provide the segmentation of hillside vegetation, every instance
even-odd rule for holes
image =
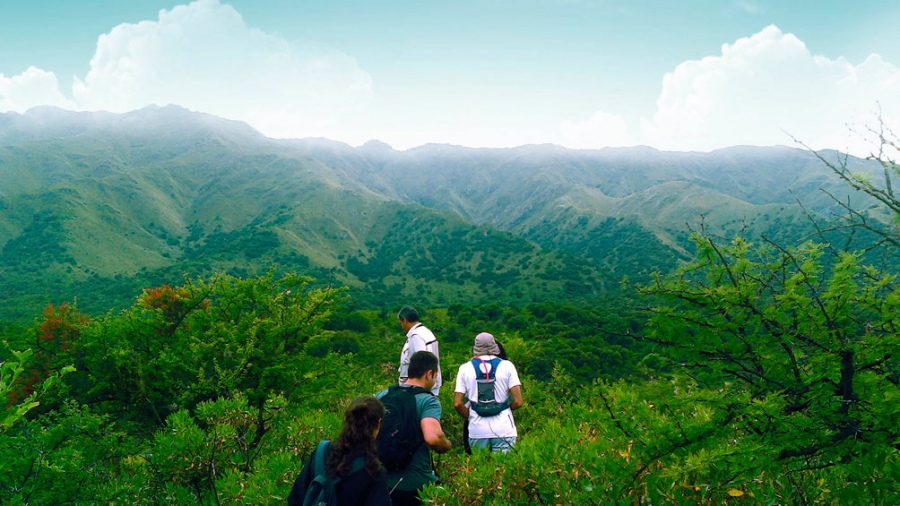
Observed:
[[[739,241],[723,246],[698,235],[696,259],[673,274],[641,288],[642,301],[611,298],[594,307],[545,302],[520,306],[452,306],[428,311],[423,317],[441,339],[446,385],[453,385],[456,367],[469,359],[473,335],[486,329],[497,335],[521,372],[526,406],[516,413],[520,439],[511,455],[465,455],[459,447],[462,421],[451,412],[451,388],[441,390],[446,433],[458,446],[435,461],[443,483],[424,492],[434,504],[616,504],[673,503],[896,504],[900,473],[897,424],[900,370],[892,352],[898,345],[896,276],[859,263],[860,255],[842,253],[832,267],[824,267],[819,245],[780,250]],[[404,341],[392,311],[346,311],[346,290],[314,287],[309,277],[272,274],[246,279],[223,275],[145,290],[131,309],[91,319],[70,305],[48,307],[33,327],[6,329],[7,354],[0,386],[7,401],[0,438],[0,498],[11,503],[281,504],[302,464],[320,439],[336,436],[344,407],[355,397],[380,390],[395,381],[397,352]]]
[[[413,298],[432,305],[583,298],[616,290],[622,276],[646,281],[654,271],[668,272],[694,254],[688,231],[701,225],[722,236],[763,234],[787,244],[798,244],[815,232],[806,215],[827,216],[837,207],[819,188],[841,197],[850,189],[808,151],[784,148],[735,148],[712,153],[664,153],[645,148],[574,152],[553,146],[528,146],[512,149],[478,149],[433,145],[400,152],[375,142],[356,148],[326,140],[280,141],[265,138],[246,125],[169,106],[124,114],[67,112],[50,107],[0,115],[0,319],[28,320],[45,306],[79,298],[80,308],[90,314],[130,306],[142,288],[220,272],[244,276],[262,275],[273,263],[284,271],[301,270],[326,283],[352,286],[355,300],[366,308]],[[851,158],[854,170],[874,171],[878,165]]]
[[[895,266],[900,246],[896,220],[900,205],[891,188],[900,168],[890,157],[864,162],[790,150],[735,149],[711,154],[667,155],[644,149],[576,153],[545,146],[493,151],[431,146],[399,153],[374,143],[356,149],[325,141],[271,141],[240,125],[167,107],[125,115],[77,114],[50,109],[0,117],[2,200],[2,295],[7,312],[31,317],[0,324],[0,504],[280,504],[316,443],[337,434],[344,408],[354,398],[392,385],[404,337],[395,318],[399,301],[414,303],[441,341],[443,426],[456,447],[434,460],[443,482],[422,492],[430,504],[772,504],[900,504],[900,326],[900,293]],[[449,409],[457,366],[469,360],[474,336],[484,330],[497,336],[522,375],[525,406],[515,414],[520,439],[510,455],[465,454],[459,445],[463,422]],[[809,199],[787,213],[772,214],[801,190],[778,189],[776,172],[809,190]],[[706,161],[763,158],[755,169],[704,169]],[[775,159],[818,163],[821,168],[764,170]],[[897,144],[883,140],[881,153],[897,153]],[[603,176],[610,158],[624,169]],[[433,193],[418,178],[433,177]],[[523,197],[503,193],[516,184]]]

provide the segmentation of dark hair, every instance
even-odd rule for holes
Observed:
[[[398,314],[398,320],[406,320],[412,323],[419,321],[419,315],[415,308],[408,306],[403,306],[400,310]]]
[[[424,376],[427,371],[438,371],[438,358],[433,353],[426,351],[418,351],[411,357],[408,369],[408,378],[420,378]]]
[[[496,356],[500,358],[503,360],[507,360],[507,355],[505,350],[503,346],[500,342],[495,340],[499,350],[499,352]]]
[[[381,464],[378,458],[375,443],[375,432],[385,413],[384,407],[381,401],[370,395],[357,397],[345,412],[343,428],[339,436],[333,441],[330,454],[326,464],[326,471],[328,475],[343,474],[349,472],[353,460],[360,455],[365,456],[366,463],[365,468],[369,476],[373,479],[377,478],[381,471]]]

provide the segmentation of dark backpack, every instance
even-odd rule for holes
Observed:
[[[337,496],[335,490],[336,485],[344,479],[344,475],[328,476],[326,472],[326,463],[330,450],[331,441],[321,441],[316,450],[314,457],[314,477],[307,489],[302,506],[337,506]],[[346,476],[350,475],[361,470],[365,467],[365,457],[357,457],[352,463],[349,471]]]
[[[476,372],[477,394],[477,401],[471,403],[471,409],[475,411],[480,417],[489,417],[497,415],[509,407],[508,402],[496,402],[495,381],[496,370],[501,360],[500,358],[490,359],[490,371],[486,374],[483,372],[481,366],[486,361],[476,357],[471,362]]]
[[[376,443],[379,459],[388,472],[396,472],[405,468],[410,462],[414,454],[424,442],[420,421],[417,411],[415,398],[416,394],[425,393],[432,394],[429,390],[416,386],[405,386],[394,385],[389,387],[387,393],[380,399],[385,408],[385,412],[380,429],[376,438]]]

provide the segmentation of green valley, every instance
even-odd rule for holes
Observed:
[[[545,145],[493,150],[431,145],[401,152],[374,142],[358,148],[326,140],[281,141],[265,138],[243,124],[171,107],[150,108],[123,115],[72,112],[40,107],[24,115],[4,114],[0,129],[0,317],[25,321],[47,305],[77,298],[82,309],[90,313],[128,306],[145,286],[180,282],[185,275],[207,275],[217,272],[259,276],[272,265],[308,272],[324,282],[352,286],[361,305],[416,298],[424,304],[443,305],[459,302],[558,300],[616,290],[621,277],[646,280],[653,271],[667,272],[693,255],[688,233],[701,227],[727,238],[739,233],[797,244],[816,233],[807,215],[828,219],[836,206],[819,188],[841,195],[849,190],[809,152],[785,148],[735,148],[712,153],[663,153],[647,148],[575,151]],[[860,170],[875,171],[873,163],[850,160]]]

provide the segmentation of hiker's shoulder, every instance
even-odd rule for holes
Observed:
[[[498,372],[508,372],[512,373],[517,371],[515,364],[512,361],[504,359],[499,362],[497,368]]]
[[[437,418],[439,419],[442,408],[439,398],[429,393],[427,394],[416,394],[416,406],[421,418],[430,417]]]
[[[380,399],[381,399],[388,395],[396,396],[398,395],[406,397],[410,394],[418,400],[420,398],[436,398],[431,391],[419,386],[407,384],[401,385],[392,385],[386,389],[374,395]]]
[[[515,368],[515,365],[513,361],[506,359],[499,359],[498,367],[502,366],[503,367]]]
[[[407,340],[408,344],[411,349],[417,349],[418,352],[425,348],[427,340],[427,336],[423,335],[421,332],[414,331],[407,336]]]
[[[431,390],[426,389],[419,387],[415,389],[415,396],[417,400],[424,403],[437,402],[439,403],[439,400],[437,396],[433,394]]]
[[[411,336],[416,336],[422,339],[435,339],[435,334],[428,327],[423,324],[421,324],[411,329]]]
[[[472,358],[460,364],[458,370],[458,374],[475,374],[475,369],[477,361],[476,359]]]

